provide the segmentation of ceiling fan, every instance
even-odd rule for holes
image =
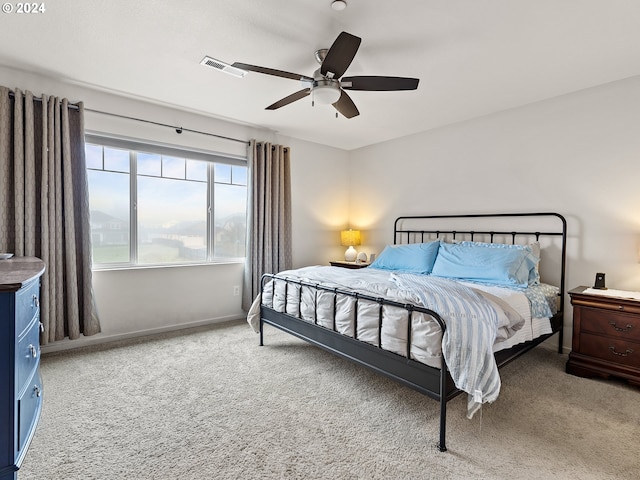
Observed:
[[[274,69],[236,62],[232,66],[241,69],[301,81],[306,87],[266,107],[267,111],[280,108],[312,94],[314,101],[324,104],[332,104],[337,111],[347,118],[352,118],[359,115],[359,111],[345,90],[382,91],[416,90],[420,79],[415,78],[380,76],[362,76],[342,77],[351,63],[361,43],[361,38],[343,31],[338,36],[329,49],[322,49],[315,52],[315,58],[320,64],[320,68],[314,72],[313,77]]]

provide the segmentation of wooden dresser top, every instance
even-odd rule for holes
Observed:
[[[4,260],[0,260],[0,292],[17,291],[26,283],[40,276],[45,271],[45,265],[43,261],[35,257],[14,257]]]

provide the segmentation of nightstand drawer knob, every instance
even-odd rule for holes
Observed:
[[[611,346],[609,347],[613,354],[619,356],[626,357],[634,352],[633,351],[632,349],[626,349],[626,351],[624,352],[616,352],[614,346]]]
[[[609,324],[610,325],[617,331],[620,332],[626,332],[630,331],[633,327],[631,324],[627,324],[624,328],[618,327],[617,328],[616,323],[611,321]]]

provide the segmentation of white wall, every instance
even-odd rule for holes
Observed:
[[[346,226],[348,213],[347,196],[347,176],[343,175],[348,159],[346,151],[281,136],[271,131],[131,98],[110,92],[94,90],[66,82],[0,66],[0,84],[12,88],[28,89],[38,96],[44,94],[69,98],[72,102],[83,101],[86,109],[103,111],[245,140],[252,138],[290,146],[292,151],[293,253],[294,266],[328,262],[336,248],[336,226]],[[70,342],[66,341],[43,347],[45,351],[76,347],[92,343],[244,317],[240,296],[233,296],[233,286],[242,286],[243,263],[94,271],[94,291],[102,328],[102,334]],[[159,142],[194,147],[231,155],[246,155],[246,145],[188,132],[178,135],[174,129],[87,112],[85,117],[86,130],[122,135]]]
[[[617,289],[640,290],[640,187],[640,76],[419,134],[363,148],[350,153],[351,176],[359,180],[351,182],[350,222],[368,231],[372,250],[379,250],[392,240],[392,220],[399,215],[427,213],[474,213],[556,211],[567,217],[569,237],[567,290],[579,285],[593,285],[595,272],[605,272],[608,287]],[[569,332],[565,335],[564,346],[570,346],[571,309],[567,307],[564,320]]]
[[[349,204],[348,199],[349,177],[349,153],[343,150],[287,137],[281,139],[281,143],[291,146],[292,164],[292,222],[293,264],[294,268],[317,264],[327,265],[330,260],[344,258],[344,247],[340,247],[339,231],[348,225]]]

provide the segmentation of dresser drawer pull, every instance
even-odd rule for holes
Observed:
[[[624,328],[617,327],[615,322],[609,322],[609,326],[610,324],[616,331],[621,332],[626,332],[630,331],[633,327],[631,324],[627,324]]]
[[[39,299],[37,295],[33,295],[33,303],[36,308],[39,308]]]
[[[36,397],[40,397],[42,393],[40,387],[38,385],[34,385],[34,386],[33,390],[36,396]]]
[[[28,348],[29,348],[29,351],[32,358],[37,358],[37,349],[34,345],[30,344]]]
[[[632,349],[628,349],[624,352],[616,352],[614,346],[611,346],[609,347],[613,354],[619,356],[626,357],[629,355],[633,353],[633,351]]]

